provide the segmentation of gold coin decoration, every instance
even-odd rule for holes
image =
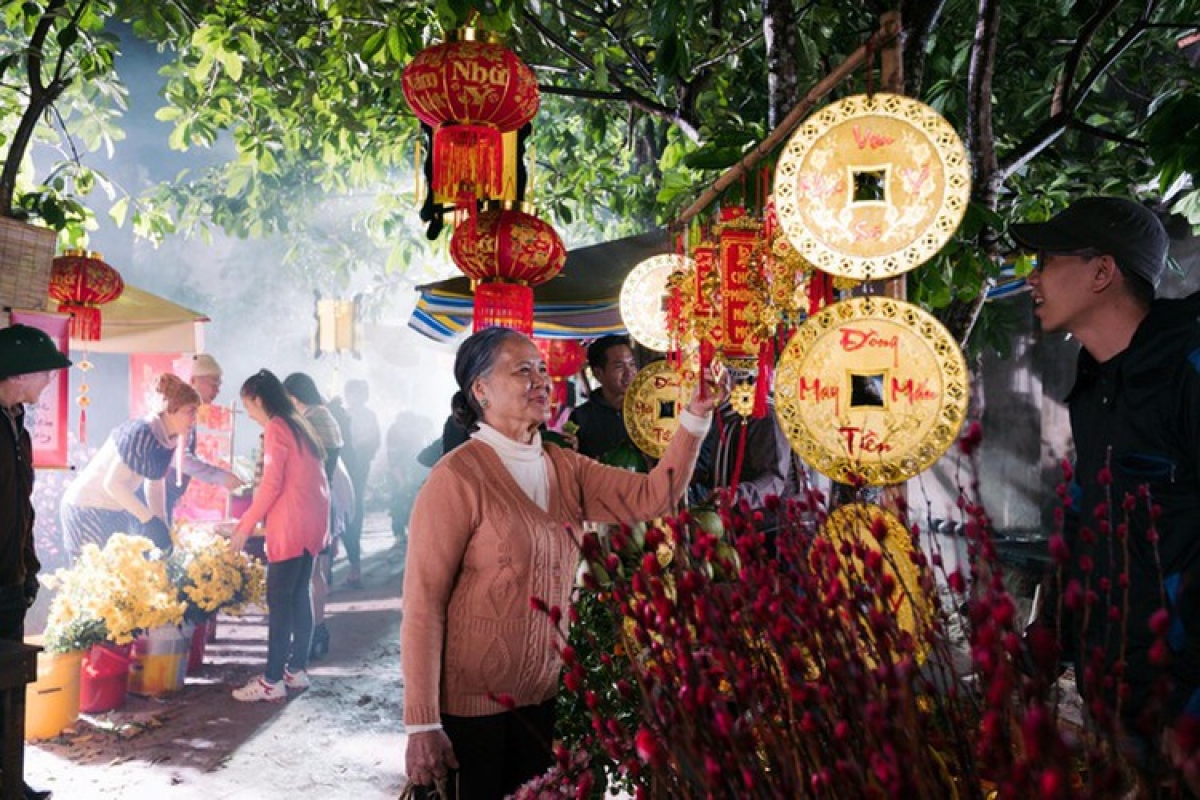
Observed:
[[[666,352],[671,344],[668,317],[668,283],[672,274],[678,271],[687,271],[693,267],[691,259],[676,254],[661,254],[645,259],[633,268],[623,282],[619,298],[620,315],[627,330],[634,339],[647,348],[660,352]]]
[[[686,365],[679,369],[672,366],[664,359],[651,363],[640,369],[626,393],[623,405],[624,421],[631,440],[642,452],[655,459],[661,458],[670,440],[679,426],[679,415],[690,399],[697,377],[696,368]]]
[[[935,255],[955,232],[966,210],[970,192],[970,164],[962,141],[948,122],[927,105],[901,95],[878,93],[844,98],[811,115],[792,135],[777,163],[774,186],[778,217],[782,230],[801,256],[826,273],[861,280],[878,280],[907,272]]]
[[[921,583],[918,568],[913,560],[913,543],[909,532],[897,516],[884,508],[871,504],[853,503],[840,506],[830,513],[821,531],[838,552],[842,575],[848,584],[866,577],[866,568],[862,557],[854,552],[842,552],[841,545],[848,544],[853,548],[861,543],[868,549],[883,554],[880,570],[896,579],[896,590],[886,601],[886,610],[896,621],[899,628],[912,634],[915,641],[921,643],[928,641],[919,629],[932,618],[930,604]]]
[[[884,297],[860,297],[833,304],[807,320],[794,334],[779,361],[775,377],[776,415],[796,454],[821,473],[843,483],[892,484],[907,480],[934,463],[956,441],[968,404],[968,374],[962,353],[950,334],[935,318],[914,305]]]

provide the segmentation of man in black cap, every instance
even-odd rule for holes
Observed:
[[[1068,554],[1050,611],[1062,608],[1058,634],[1066,656],[1073,659],[1081,692],[1090,700],[1103,699],[1144,770],[1155,771],[1159,740],[1166,729],[1200,715],[1200,368],[1200,294],[1179,300],[1154,299],[1167,257],[1168,237],[1159,219],[1147,207],[1127,199],[1086,196],[1046,222],[1011,225],[1010,234],[1020,246],[1037,254],[1037,269],[1028,278],[1037,317],[1045,331],[1066,331],[1081,343],[1075,383],[1067,399],[1076,454],[1073,499],[1063,531]]]
[[[34,476],[31,437],[24,425],[25,405],[35,403],[52,380],[54,371],[71,366],[71,361],[61,353],[47,334],[36,328],[19,324],[0,330],[0,491],[0,639],[19,642],[23,640],[25,614],[37,597],[40,563],[35,552],[34,529],[34,509],[31,500]],[[50,796],[50,792],[38,791],[25,786],[25,800],[39,800]]]

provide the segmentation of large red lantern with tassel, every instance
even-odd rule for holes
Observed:
[[[531,336],[533,319],[533,287],[553,278],[563,267],[566,257],[565,246],[554,228],[531,213],[525,205],[521,209],[510,203],[486,204],[478,213],[470,216],[456,228],[450,242],[451,257],[457,266],[475,282],[474,331],[493,326],[510,327]]]
[[[535,117],[540,101],[535,75],[519,57],[499,43],[498,37],[466,27],[455,32],[446,42],[423,49],[402,72],[403,94],[419,120],[433,128],[433,192],[454,198],[466,193],[476,198],[496,198],[502,194],[504,159],[502,134],[519,129]]]
[[[124,283],[118,271],[103,261],[100,253],[80,250],[68,250],[53,260],[49,292],[50,297],[59,303],[58,308],[60,312],[72,314],[70,337],[85,341],[96,341],[101,338],[102,320],[99,306],[116,300],[124,291]]]

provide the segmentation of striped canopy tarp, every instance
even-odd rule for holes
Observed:
[[[569,251],[562,274],[535,289],[534,335],[543,338],[592,338],[612,333],[626,333],[619,311],[620,288],[627,274],[640,262],[654,255],[670,252],[670,240],[664,230],[647,233]],[[411,328],[436,341],[450,341],[471,329],[473,300],[469,279],[460,277],[418,287],[419,299],[408,323]],[[1011,263],[1007,263],[996,283],[987,289],[987,301],[1002,300],[1028,291],[1024,279],[1016,278]]]
[[[611,333],[624,333],[625,329],[619,313],[619,293],[625,277],[640,262],[654,255],[670,252],[670,238],[664,229],[571,250],[562,271],[557,277],[534,289],[534,336],[546,338],[592,338]],[[436,341],[448,341],[471,329],[473,298],[469,280],[464,276],[418,287],[419,297],[408,326]]]

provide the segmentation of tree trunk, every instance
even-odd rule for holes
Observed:
[[[774,130],[782,118],[798,99],[798,44],[796,11],[790,0],[763,0],[763,21],[767,71],[768,101],[767,130]]]

